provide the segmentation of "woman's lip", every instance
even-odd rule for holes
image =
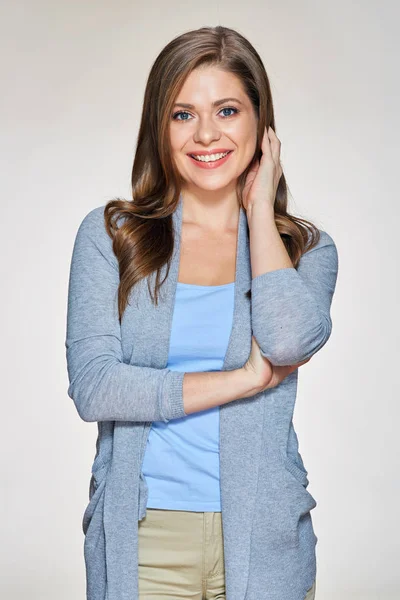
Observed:
[[[210,161],[206,162],[204,161],[199,161],[195,159],[189,154],[187,155],[191,161],[192,163],[201,168],[206,169],[213,169],[223,165],[229,158],[230,156],[233,152],[233,149],[232,151],[228,151],[228,154],[224,157],[215,161]]]
[[[208,151],[198,151],[188,152],[187,154],[193,155],[197,155],[208,156],[214,154],[229,152],[233,151],[232,149],[222,148],[215,148],[215,149]]]

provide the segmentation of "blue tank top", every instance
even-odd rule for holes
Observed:
[[[221,511],[219,471],[219,406],[190,414],[185,417],[171,420],[167,423],[160,421],[153,422],[149,434],[142,469],[149,491],[147,507],[176,510],[199,511]],[[192,372],[220,371],[223,364],[232,328],[235,282],[216,286],[203,286],[177,282],[177,286],[172,324],[167,367],[172,370]]]

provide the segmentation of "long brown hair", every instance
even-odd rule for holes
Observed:
[[[164,281],[160,281],[161,268],[167,264],[166,277],[169,271],[174,245],[174,236],[172,215],[178,203],[182,184],[181,176],[172,161],[169,136],[170,118],[175,100],[187,77],[197,67],[210,65],[234,74],[240,79],[258,117],[257,145],[253,159],[237,181],[237,197],[244,211],[242,193],[247,174],[254,161],[261,158],[261,141],[265,127],[271,126],[276,132],[272,97],[269,80],[260,56],[248,40],[235,30],[221,26],[201,28],[184,33],[171,40],[158,55],[150,71],[145,91],[141,119],[131,177],[133,201],[116,198],[107,203],[104,210],[105,225],[108,233],[113,240],[113,250],[119,262],[120,282],[118,292],[118,307],[120,321],[128,303],[130,291],[138,281],[156,271],[154,297],[149,287],[152,302],[158,304],[159,289]],[[277,190],[274,208],[276,225],[295,268],[303,253],[317,244],[319,240],[319,231],[312,223],[287,213],[287,183],[282,173]],[[118,224],[120,217],[123,222]]]

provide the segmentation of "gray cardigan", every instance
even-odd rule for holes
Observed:
[[[91,210],[83,219],[77,232],[72,255],[69,281],[66,348],[69,382],[68,393],[83,421],[98,423],[98,434],[89,490],[89,502],[83,515],[84,551],[88,600],[138,600],[138,521],[145,516],[148,490],[141,468],[148,436],[152,421],[167,421],[185,416],[183,404],[183,373],[166,368],[172,317],[179,268],[182,201],[182,195],[173,216],[175,243],[170,272],[162,287],[159,306],[152,305],[145,278],[131,291],[130,302],[119,325],[117,307],[118,263],[104,225],[104,205]],[[303,600],[316,577],[316,542],[310,511],[316,506],[316,501],[307,489],[308,481],[292,420],[296,396],[298,369],[275,388],[220,406],[220,478],[227,600]],[[323,348],[331,333],[330,307],[336,284],[338,265],[337,249],[332,238],[323,230],[318,245],[303,255],[297,268],[283,268],[251,277],[247,216],[241,208],[238,229],[235,296],[233,326],[222,370],[232,370],[243,366],[250,355],[252,332],[262,352],[274,365],[296,364]],[[151,287],[154,281],[154,272],[150,277]],[[251,299],[245,295],[251,288]]]

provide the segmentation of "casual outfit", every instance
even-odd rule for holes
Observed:
[[[183,376],[187,371],[232,370],[243,366],[250,355],[252,334],[257,339],[261,353],[276,365],[298,364],[322,348],[329,338],[332,327],[330,309],[337,279],[338,257],[334,240],[321,229],[319,244],[303,255],[297,268],[282,268],[251,277],[249,238],[246,215],[240,208],[235,285],[219,286],[221,290],[203,290],[207,298],[200,298],[197,290],[178,284],[182,217],[182,195],[172,216],[175,240],[170,270],[161,288],[158,306],[152,303],[148,285],[153,289],[155,273],[140,281],[132,290],[120,325],[118,318],[117,295],[120,270],[104,225],[104,205],[89,211],[79,226],[72,255],[69,286],[66,343],[69,384],[68,391],[82,420],[98,423],[98,435],[89,491],[89,502],[83,515],[84,549],[87,583],[87,600],[139,600],[139,587],[146,593],[146,582],[160,585],[158,592],[162,596],[162,579],[173,574],[159,569],[157,577],[148,577],[148,567],[157,569],[158,559],[149,557],[150,542],[158,539],[154,528],[159,526],[160,543],[172,553],[161,560],[186,560],[199,569],[198,556],[204,561],[201,571],[188,577],[191,586],[200,575],[203,597],[237,600],[311,600],[316,578],[316,542],[310,511],[317,505],[308,489],[308,474],[298,449],[298,442],[292,419],[295,405],[298,369],[276,387],[198,414],[185,415],[183,401]],[[192,545],[200,538],[207,543],[187,554],[185,535],[178,537],[181,559],[172,550],[178,526],[191,533]],[[226,312],[213,315],[218,294]],[[187,318],[189,302],[199,311],[195,320]],[[209,580],[225,588],[221,592],[207,589]],[[171,592],[173,598],[185,598],[185,583],[180,591]],[[168,273],[164,264],[161,279]],[[179,586],[177,578],[170,585]],[[223,563],[223,578],[219,583]]]

